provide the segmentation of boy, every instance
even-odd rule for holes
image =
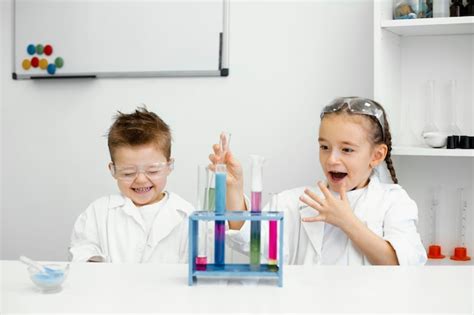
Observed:
[[[160,117],[144,108],[138,108],[134,113],[128,114],[118,113],[108,133],[108,145],[111,158],[108,169],[116,180],[121,194],[106,196],[95,201],[79,217],[75,223],[71,239],[70,251],[73,261],[106,262],[140,262],[187,263],[188,216],[194,209],[192,205],[177,195],[165,190],[167,178],[173,168],[173,160],[171,156],[171,132],[169,127]]]

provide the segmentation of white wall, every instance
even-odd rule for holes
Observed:
[[[373,76],[372,1],[232,1],[230,11],[230,76],[226,78],[176,78],[18,81],[11,80],[11,0],[6,0],[1,5],[0,45],[2,130],[1,219],[2,251],[0,259],[15,259],[21,254],[44,260],[66,260],[70,233],[76,217],[97,197],[118,191],[106,167],[109,159],[104,135],[116,110],[131,112],[137,105],[145,104],[172,126],[174,136],[173,151],[177,166],[169,180],[168,189],[176,192],[193,203],[195,199],[197,163],[207,163],[207,157],[221,130],[232,131],[231,147],[248,172],[248,154],[257,153],[269,158],[264,170],[264,189],[269,192],[315,183],[321,176],[317,153],[317,132],[320,108],[338,95],[360,95],[372,97]]]

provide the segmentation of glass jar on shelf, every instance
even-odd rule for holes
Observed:
[[[433,0],[393,0],[393,19],[406,19],[425,18],[429,18],[433,17]]]

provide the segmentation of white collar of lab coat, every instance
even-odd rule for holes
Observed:
[[[151,233],[149,241],[153,246],[170,234],[172,230],[184,220],[186,219],[193,209],[183,208],[183,202],[181,198],[173,193],[166,192],[167,196],[167,201],[160,210],[154,220],[150,233]],[[122,195],[115,195],[110,202],[111,207],[121,207],[122,211],[133,218],[139,225],[144,226],[143,219],[138,209],[129,198],[125,197]]]
[[[354,213],[360,218],[366,218],[370,206],[374,204],[378,204],[379,199],[383,198],[383,190],[380,184],[380,182],[377,176],[373,175],[370,179],[366,194],[362,198],[357,204],[355,209],[353,209]],[[321,255],[324,232],[324,222],[302,222],[301,223],[313,248],[319,256]],[[300,201],[299,204],[301,218],[318,215],[318,211],[308,206],[304,203]],[[322,192],[318,189],[316,194],[323,196]]]

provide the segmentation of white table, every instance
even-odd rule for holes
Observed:
[[[32,312],[46,313],[61,312],[201,312],[315,312],[408,312],[412,313],[421,312],[465,313],[473,314],[473,266],[379,267],[292,266],[285,266],[283,288],[279,288],[275,284],[251,279],[245,281],[209,279],[198,280],[197,286],[187,286],[187,265],[125,264],[79,263],[71,264],[69,276],[61,292],[53,294],[40,294],[30,280],[25,266],[18,261],[1,261],[1,313]]]

